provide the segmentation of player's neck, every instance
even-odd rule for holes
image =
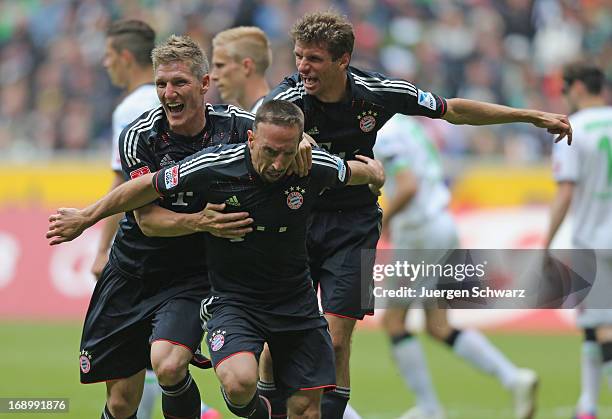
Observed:
[[[577,106],[578,110],[581,110],[589,108],[600,107],[605,106],[606,104],[605,100],[601,96],[597,95],[589,95],[581,99]]]
[[[146,84],[153,84],[153,72],[152,67],[145,67],[136,69],[131,73],[129,80],[127,84],[126,92],[131,93],[139,87]]]
[[[270,88],[265,78],[261,77],[248,82],[245,87],[244,95],[239,99],[238,103],[240,107],[246,110],[250,110],[258,99],[269,94]]]
[[[327,89],[316,94],[316,98],[320,101],[326,103],[334,103],[341,102],[345,98],[347,93],[348,77],[346,72],[344,72],[341,79],[336,83],[331,83],[331,88]]]

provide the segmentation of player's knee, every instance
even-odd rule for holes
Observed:
[[[226,396],[234,404],[243,404],[251,400],[256,391],[257,381],[257,375],[254,375],[246,371],[230,371],[218,376]]]
[[[391,336],[395,336],[406,332],[404,322],[404,318],[400,316],[388,312],[384,314],[382,320],[382,324],[387,334]]]
[[[117,418],[126,418],[132,416],[137,410],[139,401],[136,395],[125,393],[119,394],[110,394],[107,400],[106,404],[112,415]]]
[[[188,360],[187,362],[179,357],[171,357],[164,358],[153,364],[155,373],[161,385],[173,385],[181,381],[185,376],[187,372]]]
[[[437,323],[433,322],[426,322],[425,328],[428,335],[437,340],[442,342],[446,340],[453,331],[450,327],[446,327]]]
[[[350,344],[351,338],[350,334],[342,333],[343,332],[331,333],[332,341],[332,345],[336,356],[348,353],[350,352]]]
[[[296,397],[292,397],[288,402],[288,411],[289,417],[293,418],[308,419],[320,419],[320,398]]]

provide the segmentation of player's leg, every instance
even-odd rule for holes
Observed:
[[[199,416],[200,410],[200,395],[199,390],[195,381],[189,372],[188,366],[192,356],[191,350],[177,344],[162,340],[155,340],[151,346],[151,361],[161,389],[162,389],[162,410],[165,417],[195,417]]]
[[[602,360],[602,371],[608,383],[609,388],[612,389],[612,325],[608,324],[597,327],[596,332],[597,340],[601,348]],[[606,311],[611,311],[609,310],[603,310]]]
[[[350,211],[336,212],[322,212],[314,214],[309,221],[308,242],[309,262],[313,279],[319,282],[321,293],[321,305],[328,321],[336,358],[337,384],[336,390],[324,393],[322,400],[322,415],[327,419],[342,418],[350,396],[350,377],[349,368],[351,339],[356,320],[361,320],[366,315],[373,314],[372,275],[366,275],[367,280],[362,283],[362,266],[365,272],[372,272],[375,258],[375,250],[380,234],[380,224],[382,215],[378,207],[368,207]],[[362,249],[372,249],[372,252],[362,254]]]
[[[596,413],[600,389],[602,364],[602,352],[595,333],[595,328],[584,328],[584,339],[581,350],[581,391],[576,410],[576,419],[594,417]]]
[[[134,308],[140,307],[138,297],[142,293],[143,283],[124,278],[121,274],[109,265],[107,265],[95,287],[84,323],[80,346],[80,379],[83,384],[102,382],[107,382],[107,402],[102,417],[110,418],[115,417],[123,418],[134,417],[141,397],[147,359],[149,355],[148,338],[150,334],[150,313]]]
[[[257,386],[261,395],[267,398],[270,402],[272,410],[272,418],[282,419],[287,417],[287,402],[286,397],[282,391],[276,387],[273,374],[273,361],[267,344],[265,344],[259,360],[259,380]]]
[[[406,329],[405,322],[408,308],[392,307],[385,309],[382,321],[385,330],[391,341],[393,356],[403,379],[416,396],[416,407],[424,416],[434,418],[443,417],[443,410],[438,399],[430,377],[424,352],[417,338]]]
[[[107,398],[104,412],[101,417],[103,419],[136,419],[136,414],[143,390],[145,371],[144,369],[128,378],[115,380],[110,380],[106,382],[107,392]]]
[[[240,417],[262,418],[269,419],[269,402],[264,397],[259,395],[257,388],[258,365],[254,354],[244,352],[235,354],[217,364],[216,369],[216,373],[221,385],[223,396],[230,411]]]
[[[321,418],[321,412],[320,408],[323,389],[312,389],[314,390],[303,391],[299,391],[290,396],[287,402],[289,417],[297,419],[317,419]]]
[[[262,351],[265,338],[261,331],[265,326],[258,323],[256,319],[242,308],[231,306],[220,299],[215,299],[208,308],[211,317],[207,322],[207,342],[211,358],[217,377],[220,381],[222,394],[229,410],[237,416],[258,419],[270,419],[270,405],[268,400],[259,394],[257,387],[258,375],[258,365],[257,360]]]
[[[534,371],[517,367],[482,334],[476,330],[460,330],[451,327],[448,322],[447,310],[438,308],[427,308],[426,313],[426,327],[429,334],[436,339],[450,346],[455,353],[474,367],[486,373],[496,376],[503,386],[512,392],[514,400],[515,416],[520,419],[532,417],[535,408],[537,384],[538,380]]]
[[[312,418],[329,417],[321,414],[321,397],[323,391],[333,389],[336,376],[334,365],[334,355],[331,337],[325,324],[321,326],[304,330],[274,333],[269,341],[270,348],[274,362],[274,374],[277,384],[289,395],[287,404],[289,418]]]
[[[200,413],[200,394],[197,384],[189,372],[188,366],[201,342],[203,334],[200,317],[200,305],[206,291],[200,284],[202,279],[197,277],[192,281],[186,280],[168,284],[160,294],[160,298],[164,298],[164,304],[157,309],[153,321],[153,328],[151,340],[151,363],[159,382],[162,392],[162,410],[165,417],[198,417]]]
[[[322,406],[324,417],[335,418],[342,418],[347,404],[350,398],[350,373],[349,368],[350,360],[351,340],[353,331],[356,323],[355,319],[340,317],[333,315],[326,315],[329,325],[329,329],[331,334],[336,366],[336,388],[326,393]]]

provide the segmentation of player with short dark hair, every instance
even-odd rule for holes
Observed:
[[[408,81],[390,78],[378,73],[360,70],[350,65],[354,41],[353,27],[347,19],[333,12],[318,12],[305,15],[291,29],[297,72],[284,80],[265,99],[281,99],[292,101],[305,112],[305,131],[332,153],[350,159],[356,153],[372,156],[372,148],[376,139],[376,132],[396,113],[444,119],[454,124],[482,125],[515,122],[528,122],[559,135],[557,142],[566,136],[571,140],[571,128],[566,116],[532,110],[520,109],[457,98],[447,99],[420,89]],[[335,391],[326,393],[322,405],[323,416],[330,419],[341,418],[350,395],[349,361],[351,336],[356,321],[373,312],[373,298],[367,287],[361,287],[361,265],[365,262],[364,271],[372,270],[374,259],[361,260],[361,249],[374,249],[379,238],[381,214],[376,202],[378,198],[365,187],[357,186],[339,190],[331,190],[324,193],[309,221],[308,249],[313,280],[320,284],[322,305],[328,320],[335,350],[338,386]]]
[[[257,360],[265,341],[269,343],[275,365],[275,376],[287,392],[289,414],[318,418],[320,398],[324,388],[334,387],[334,358],[325,318],[319,313],[317,300],[308,269],[306,246],[306,219],[322,190],[352,184],[373,184],[378,189],[385,180],[381,164],[364,156],[348,163],[321,150],[313,150],[313,164],[310,173],[304,177],[289,175],[287,171],[298,150],[298,144],[302,136],[303,116],[299,108],[285,101],[273,101],[262,106],[258,111],[253,130],[248,132],[248,145],[226,145],[203,150],[177,164],[127,183],[84,210],[62,209],[50,218],[50,228],[47,235],[52,245],[71,240],[96,221],[115,212],[141,206],[159,195],[168,196],[180,191],[194,190],[211,202],[226,202],[237,211],[247,210],[253,219],[253,232],[237,239],[227,240],[207,235],[207,257],[213,296],[202,301],[201,314],[207,322],[209,350],[229,409],[239,417],[270,418],[269,403],[257,393]]]
[[[602,370],[612,385],[612,309],[609,303],[609,296],[612,289],[612,199],[612,107],[607,104],[604,95],[605,76],[600,66],[588,61],[578,61],[567,65],[563,71],[564,86],[563,91],[571,110],[570,120],[579,140],[572,151],[557,148],[553,150],[553,172],[558,188],[551,209],[551,220],[546,242],[547,249],[569,210],[572,216],[572,247],[579,249],[596,249],[597,273],[592,287],[579,308],[577,318],[578,325],[583,328],[585,337],[582,348],[581,371],[581,392],[576,411],[575,419],[596,419]]]

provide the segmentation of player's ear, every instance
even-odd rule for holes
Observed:
[[[254,73],[256,69],[255,67],[255,63],[252,58],[248,57],[247,57],[242,60],[242,68],[245,75],[248,76]]]
[[[351,56],[349,56],[351,55],[347,52],[340,57],[340,67],[343,69],[347,69],[349,65]]]
[[[135,60],[134,56],[128,49],[124,48],[119,53],[120,57],[127,63],[131,63],[135,62]]]
[[[252,149],[254,140],[255,139],[255,135],[253,131],[254,130],[247,130],[248,142],[249,149]]]
[[[202,78],[202,91],[204,95],[208,90],[210,86],[210,76],[207,72]]]

